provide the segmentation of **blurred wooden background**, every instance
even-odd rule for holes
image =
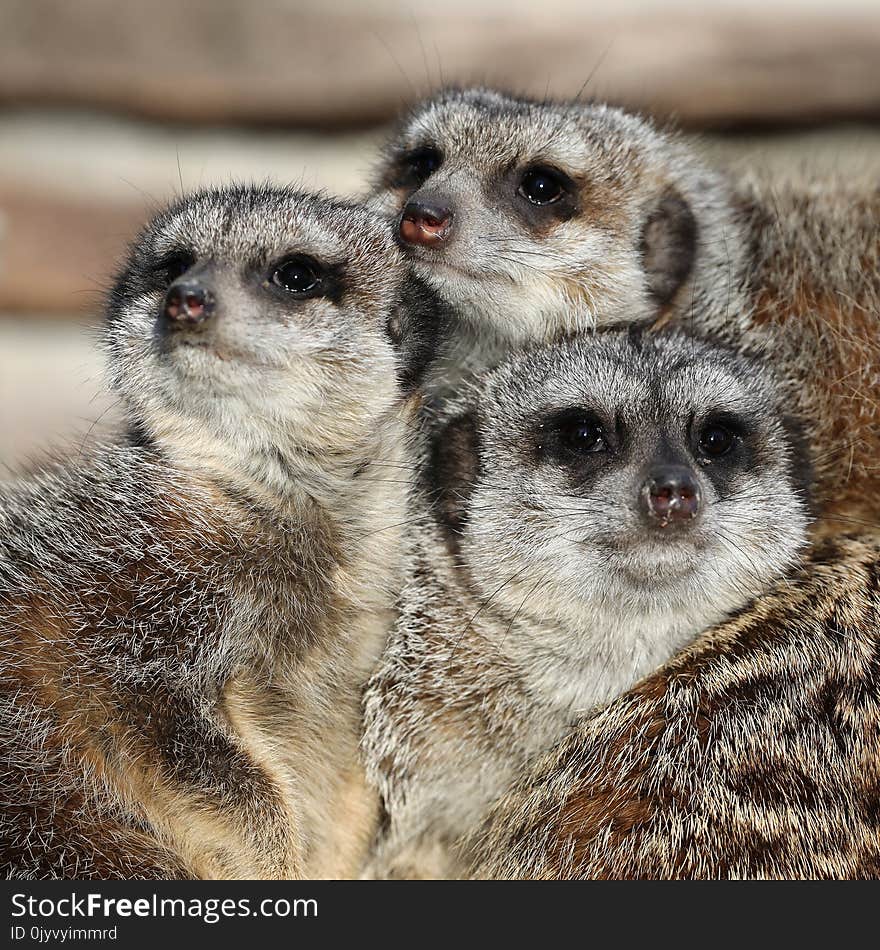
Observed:
[[[880,0],[752,0],[705,3],[694,0],[621,0],[614,4],[583,0],[410,0],[404,3],[316,0],[0,0],[0,462],[13,466],[52,437],[72,437],[111,405],[100,381],[100,361],[88,332],[100,316],[101,294],[124,247],[151,209],[182,189],[237,178],[275,178],[352,194],[360,190],[386,123],[402,108],[440,83],[486,82],[537,95],[569,96],[580,91],[679,121],[719,161],[763,162],[781,168],[800,161],[880,171]]]
[[[1,100],[96,105],[164,120],[332,125],[382,122],[404,102],[440,81],[482,80],[539,93],[574,95],[601,60],[594,89],[630,106],[676,112],[684,122],[697,125],[875,115],[880,107],[880,76],[877,65],[880,31],[877,0],[714,0],[617,0],[613,4],[580,0],[408,0],[396,3],[385,0],[180,0],[4,0],[0,25],[0,96]]]

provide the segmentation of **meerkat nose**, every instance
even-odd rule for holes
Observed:
[[[450,233],[453,214],[451,210],[439,204],[411,201],[404,207],[399,225],[399,235],[406,244],[429,246],[438,244],[446,240]]]
[[[175,283],[170,287],[165,299],[164,310],[164,315],[166,319],[176,326],[194,326],[202,323],[213,313],[214,301],[212,294],[198,283],[192,282]]]
[[[699,485],[692,471],[684,466],[661,466],[652,470],[641,486],[640,495],[640,504],[643,512],[651,523],[663,529],[672,523],[680,524],[693,520],[699,512],[701,505],[701,493]]]

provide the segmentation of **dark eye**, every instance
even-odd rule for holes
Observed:
[[[439,150],[431,146],[426,146],[415,150],[405,157],[403,165],[411,177],[421,183],[428,179],[441,165],[442,157]]]
[[[157,277],[163,286],[169,286],[185,274],[195,263],[193,256],[184,252],[169,254],[161,260],[155,270]]]
[[[270,279],[273,284],[294,295],[303,295],[312,293],[320,287],[322,280],[321,270],[317,263],[305,257],[293,257],[276,265],[272,271]]]
[[[527,171],[523,176],[518,190],[521,195],[535,205],[546,205],[551,204],[559,200],[566,191],[560,175],[550,169],[542,168],[534,168]]]
[[[727,454],[732,448],[736,439],[735,434],[725,427],[715,422],[704,427],[699,438],[699,447],[704,456],[708,458],[719,458]]]
[[[556,423],[556,430],[560,445],[571,453],[582,455],[604,452],[608,447],[601,424],[595,417],[588,415],[578,415],[565,418]]]

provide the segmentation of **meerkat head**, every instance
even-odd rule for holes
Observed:
[[[196,193],[158,215],[140,235],[110,297],[107,333],[112,379],[142,429],[155,440],[191,447],[209,443],[229,459],[283,453],[292,445],[314,453],[357,445],[396,404],[428,358],[424,315],[413,316],[425,300],[420,288],[408,278],[405,263],[384,221],[360,207],[283,188],[239,186]]]
[[[672,614],[698,631],[745,605],[793,565],[806,539],[808,466],[794,423],[786,418],[775,384],[762,365],[682,335],[609,331],[517,353],[492,372],[440,432],[431,470],[437,497],[436,512],[457,557],[484,597],[512,614],[526,609],[582,626],[611,611],[628,621]]]
[[[723,232],[733,226],[723,187],[674,136],[657,131],[648,121],[604,104],[534,102],[483,89],[443,92],[416,107],[389,141],[377,178],[375,204],[395,222],[399,240],[420,273],[463,315],[515,340],[551,340],[561,331],[589,328],[624,308],[630,320],[649,320],[672,304],[688,305],[707,291],[694,275],[728,265]],[[729,294],[729,283],[717,276],[706,283],[713,294]]]

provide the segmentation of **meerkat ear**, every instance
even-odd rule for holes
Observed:
[[[476,417],[471,413],[464,413],[445,423],[432,435],[427,473],[427,479],[435,518],[444,531],[451,547],[457,549],[459,538],[466,525],[468,516],[468,501],[480,472],[479,449],[479,435]]]
[[[648,214],[642,230],[640,247],[649,293],[660,308],[669,304],[692,270],[696,254],[697,224],[689,205],[678,192],[671,188],[664,192]]]

